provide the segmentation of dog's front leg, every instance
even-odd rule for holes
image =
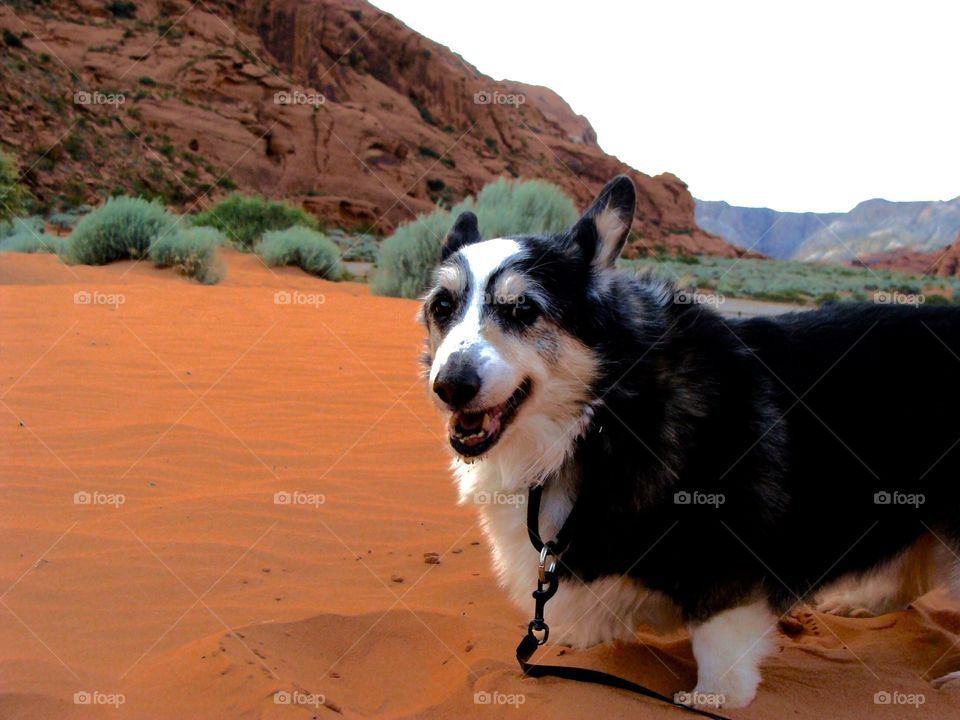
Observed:
[[[693,651],[698,667],[698,682],[692,693],[683,693],[686,704],[733,708],[745,707],[754,699],[761,678],[758,664],[774,649],[774,636],[777,620],[764,599],[753,603],[721,611],[702,623],[689,625],[689,629]]]

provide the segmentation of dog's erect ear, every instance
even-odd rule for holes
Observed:
[[[463,211],[456,220],[453,227],[446,236],[442,251],[442,261],[446,259],[462,247],[477,242],[481,240],[476,215],[470,211]]]
[[[636,190],[633,182],[627,175],[620,175],[606,184],[590,207],[570,232],[571,241],[578,247],[583,259],[599,269],[611,268],[620,254],[626,241],[632,223],[636,202]]]

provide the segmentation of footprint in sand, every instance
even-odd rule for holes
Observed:
[[[780,619],[780,629],[795,642],[801,644],[810,644],[821,647],[830,647],[840,644],[836,637],[822,622],[813,611],[806,609],[799,609]]]
[[[792,616],[801,624],[802,632],[818,638],[823,635],[822,628],[815,614],[809,611],[804,610],[796,613]]]

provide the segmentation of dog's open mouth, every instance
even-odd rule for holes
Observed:
[[[482,410],[468,411],[461,410],[453,413],[450,418],[448,427],[450,444],[457,453],[465,457],[476,457],[486,452],[495,445],[506,428],[516,415],[520,407],[530,394],[532,387],[531,381],[527,377],[506,401],[496,406]]]

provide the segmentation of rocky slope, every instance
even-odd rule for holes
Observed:
[[[538,177],[557,183],[582,205],[613,175],[625,171],[635,179],[640,195],[630,253],[695,252],[732,256],[740,251],[695,225],[693,200],[684,183],[670,173],[649,178],[601,151],[591,124],[549,89],[489,79],[448,49],[417,34],[394,18],[361,0],[210,0],[197,4],[184,0],[151,0],[107,3],[100,0],[22,0],[0,7],[0,24],[5,30],[0,82],[0,144],[17,155],[33,193],[48,207],[98,202],[116,190],[160,197],[179,210],[189,210],[235,188],[290,198],[337,224],[388,233],[401,222],[440,203],[451,204],[499,176]]]
[[[912,250],[897,250],[884,253],[877,253],[857,258],[852,261],[850,265],[898,271],[916,274],[943,276],[960,276],[960,233],[954,243],[930,252],[924,252]]]
[[[735,207],[723,202],[697,201],[696,218],[700,227],[723,237],[729,242],[779,258],[812,261],[845,262],[854,258],[892,252],[905,258],[912,253],[933,251],[949,244],[960,230],[960,197],[944,202],[892,202],[880,199],[864,201],[847,213],[789,213],[760,208]]]

